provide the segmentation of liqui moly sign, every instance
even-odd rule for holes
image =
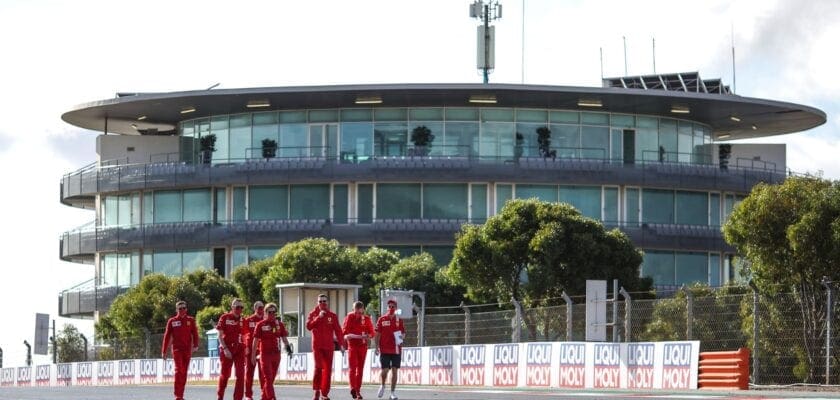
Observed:
[[[485,345],[466,345],[460,347],[460,355],[459,359],[460,363],[459,373],[460,377],[461,385],[476,386],[483,386],[485,383]]]
[[[519,344],[498,344],[493,346],[493,382],[494,386],[518,386],[518,380]]]
[[[76,363],[76,385],[83,386],[87,386],[92,385],[93,369],[93,363],[89,362]]]
[[[97,385],[111,385],[115,384],[115,361],[101,361],[97,363],[96,373],[97,375]]]
[[[551,354],[552,345],[549,343],[529,343],[526,347],[526,386],[547,387],[550,385],[551,367]]]
[[[585,384],[585,368],[586,352],[584,343],[559,343],[560,352],[559,367],[559,386],[571,388],[583,388]]]
[[[158,371],[158,364],[156,359],[144,359],[139,361],[140,367],[140,379],[141,383],[154,383],[157,381]]]
[[[449,346],[444,346],[442,347],[431,347],[429,350],[429,385],[453,385],[453,347]]]
[[[288,359],[287,378],[288,380],[307,381],[308,359],[306,353],[295,353]]]
[[[399,370],[399,382],[407,384],[421,384],[422,368],[422,348],[405,348],[402,350],[401,361],[401,367]]]
[[[118,366],[118,382],[121,384],[131,384],[135,383],[135,364],[134,360],[120,360]]]
[[[663,355],[662,389],[686,389],[691,388],[691,368],[693,357],[693,347],[691,343],[665,343]]]
[[[194,358],[190,360],[188,369],[187,374],[188,379],[193,380],[199,380],[203,378],[204,370],[204,366],[205,358]]]
[[[595,388],[620,388],[620,358],[619,356],[620,344],[594,344],[594,371],[593,375]]]
[[[653,388],[654,368],[654,343],[639,343],[637,344],[628,344],[627,349],[627,387],[631,389],[648,389]]]

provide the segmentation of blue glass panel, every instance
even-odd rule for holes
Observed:
[[[409,136],[407,132],[407,127],[406,123],[399,123],[394,122],[390,123],[376,123],[374,127],[374,153],[378,156],[402,156],[407,155],[407,148],[409,145]]]
[[[513,186],[509,184],[496,184],[495,188],[496,192],[496,213],[498,214],[504,206],[509,199],[510,201],[513,197]]]
[[[473,184],[471,187],[471,222],[476,223],[483,223],[487,218],[487,212],[488,208],[487,201],[487,184]]]
[[[618,188],[612,187],[604,187],[604,209],[602,219],[604,222],[614,225],[619,221],[618,212]]]
[[[468,184],[423,184],[423,217],[427,219],[459,219],[463,220],[467,219],[468,201]]]
[[[181,191],[156,191],[154,194],[154,200],[155,204],[154,209],[154,223],[180,222],[182,220],[181,203]]]
[[[251,114],[241,114],[230,116],[229,147],[229,156],[231,160],[241,161],[252,155],[252,151],[248,149],[252,148],[251,133]]]
[[[377,219],[417,219],[421,218],[421,184],[378,184],[376,188]]]
[[[483,108],[480,110],[481,116],[481,121],[483,122],[487,121],[504,122],[514,122],[514,114],[513,109],[507,108]]]
[[[719,193],[711,193],[709,199],[709,211],[710,215],[709,224],[711,226],[721,226],[720,200],[720,196]]]
[[[303,124],[280,124],[279,143],[278,157],[286,158],[290,157],[295,158],[308,156],[309,152],[308,133],[307,125]]]
[[[676,252],[676,274],[675,285],[691,284],[697,282],[708,283],[708,260],[707,253],[693,252]]]
[[[255,246],[249,248],[248,252],[248,256],[249,262],[260,260],[273,258],[280,249],[277,247],[272,247],[268,246],[264,247],[260,246],[260,247]]]
[[[449,264],[453,256],[454,246],[423,246],[422,251],[430,254],[438,265],[444,266]]]
[[[581,158],[590,159],[603,160],[607,158],[609,154],[609,127],[603,127],[581,126]]]
[[[445,108],[445,115],[446,121],[477,121],[479,116],[478,109],[474,108]]]
[[[309,110],[308,113],[308,120],[310,123],[323,122],[339,122],[339,115],[338,110]]]
[[[358,214],[357,212],[358,223],[363,224],[367,224],[372,223],[373,215],[373,184],[357,184],[357,196],[358,202],[357,206]]]
[[[669,251],[659,251],[645,250],[641,272],[641,276],[646,277],[652,277],[655,285],[675,285],[675,268],[674,253]]]
[[[211,198],[209,189],[192,189],[190,190],[184,190],[183,195],[184,204],[183,217],[183,222],[190,222],[211,221]]]
[[[699,192],[676,191],[676,224],[701,225],[708,225],[708,193],[704,192]]]
[[[182,252],[183,266],[183,273],[186,274],[198,270],[206,270],[212,268],[212,252],[205,249],[200,250],[185,250]]]
[[[248,258],[247,249],[243,247],[234,247],[232,253],[231,259],[231,263],[233,266],[232,271],[239,267],[248,264]]]
[[[516,109],[516,122],[524,122],[537,123],[545,126],[548,121],[548,115],[547,111],[543,110]]]
[[[288,186],[253,186],[249,188],[249,220],[278,220],[287,219],[288,215]]]
[[[673,224],[675,220],[674,217],[674,195],[673,191],[667,190],[647,189],[643,189],[642,194],[642,214],[644,223],[650,223]]]
[[[595,186],[560,186],[560,191],[559,202],[568,203],[580,211],[583,216],[600,220],[601,216],[601,187]]]
[[[353,162],[366,160],[373,155],[373,123],[341,123],[341,160],[346,161]]]
[[[344,184],[335,184],[333,187],[333,223],[340,224],[346,224],[348,216],[348,185]]]
[[[709,285],[713,287],[719,287],[721,284],[721,272],[720,257],[718,253],[713,253],[709,255]]]
[[[407,121],[407,110],[404,108],[375,108],[374,111],[374,121]]]
[[[523,199],[535,198],[542,201],[551,202],[558,202],[558,189],[557,185],[542,185],[516,184],[516,198]]]
[[[246,203],[246,187],[235,187],[233,192],[232,217],[232,221],[246,221],[246,212],[247,208]]]
[[[180,252],[173,252],[155,251],[153,255],[154,273],[161,273],[168,276],[182,276],[182,258]]]
[[[342,122],[351,122],[372,121],[373,115],[371,109],[343,109],[340,114]]]
[[[413,121],[444,121],[443,108],[411,108],[410,111],[410,119]]]
[[[330,200],[330,188],[328,184],[320,184],[318,185],[291,185],[290,190],[290,218],[295,219],[318,220],[325,220],[329,218]]]
[[[550,111],[550,119],[552,124],[557,123],[563,123],[578,124],[580,121],[580,113],[571,111]]]
[[[448,122],[445,124],[444,151],[445,155],[466,157],[471,155],[478,156],[478,146],[479,132],[478,123],[462,122]]]
[[[638,226],[639,222],[640,202],[639,204],[640,196],[640,190],[637,188],[625,188],[625,206],[626,214],[625,219],[628,225],[633,226]]]

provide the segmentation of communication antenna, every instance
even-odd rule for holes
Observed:
[[[627,59],[627,53],[626,38],[627,37],[623,36],[624,57],[624,76],[628,76]]]
[[[496,20],[502,18],[502,7],[497,0],[487,0],[487,4],[484,0],[477,0],[470,5],[470,17],[483,21],[483,25],[479,25],[477,28],[478,46],[477,51],[477,68],[483,71],[483,81],[485,84],[489,83],[489,73],[494,67],[494,27],[489,24],[491,20]]]
[[[604,77],[603,58],[603,48],[601,47],[599,47],[600,59],[600,65],[601,79],[603,82]]]
[[[655,38],[656,37],[652,38],[652,46],[653,66],[653,70],[654,76],[656,73],[656,61],[655,42]]]
[[[734,23],[731,23],[731,42],[732,64],[732,91],[733,95],[736,91],[736,78],[735,57],[734,34]]]
[[[524,84],[525,72],[525,6],[526,0],[522,0],[522,16],[521,49],[521,83]]]

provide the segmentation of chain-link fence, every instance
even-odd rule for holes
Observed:
[[[752,384],[759,385],[806,383],[840,384],[840,320],[837,300],[840,296],[840,284],[826,283],[823,290],[806,296],[802,290],[791,293],[761,293],[748,286],[732,286],[716,289],[697,287],[650,293],[628,293],[629,301],[623,296],[612,302],[612,294],[608,295],[606,336],[608,341],[700,340],[700,351],[734,350],[743,347],[750,348],[752,356]],[[582,341],[586,339],[586,296],[573,296],[565,298],[544,299],[534,304],[507,303],[427,308],[421,318],[405,318],[406,334],[405,346],[428,346],[547,341]],[[142,335],[98,340],[88,357],[98,360],[159,357],[162,340],[162,331]],[[202,333],[197,357],[208,355],[207,340]]]

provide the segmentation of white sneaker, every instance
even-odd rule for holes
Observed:
[[[391,393],[390,398],[388,399],[393,400],[398,400],[398,398],[395,393]]]
[[[384,394],[385,388],[385,386],[380,386],[378,390],[377,395],[378,398],[382,398]]]

